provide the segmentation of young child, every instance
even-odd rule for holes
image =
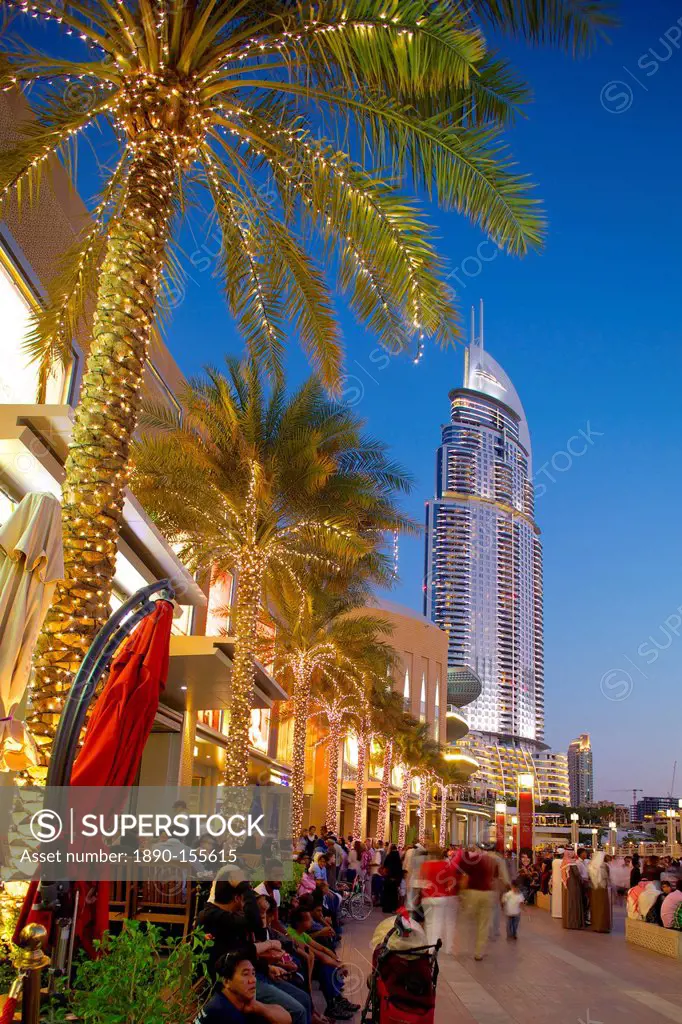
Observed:
[[[515,940],[517,939],[518,928],[520,920],[521,906],[526,902],[520,891],[519,883],[519,879],[514,879],[509,890],[503,894],[501,900],[507,924],[507,938]]]

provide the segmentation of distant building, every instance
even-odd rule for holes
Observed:
[[[566,805],[570,804],[570,792],[567,754],[544,751],[535,757],[537,799],[541,802],[551,802]]]
[[[509,376],[482,346],[482,339],[466,348],[463,386],[450,391],[450,422],[443,426],[437,461],[435,497],[426,503],[424,614],[448,633],[448,673],[455,688],[461,684],[459,675],[480,680],[480,689],[461,712],[472,732],[467,739],[468,748],[481,766],[476,782],[500,795],[516,791],[516,773],[534,771],[534,756],[544,749],[544,695],[541,543],[535,519],[530,437],[523,407]]]
[[[581,734],[578,738],[570,743],[567,756],[571,806],[581,806],[592,803],[594,798],[593,775],[593,758],[589,734]]]
[[[635,811],[636,821],[642,821],[647,817],[651,817],[655,816],[657,812],[673,809],[677,811],[678,807],[678,798],[669,796],[655,797],[646,796],[639,800],[636,805]]]

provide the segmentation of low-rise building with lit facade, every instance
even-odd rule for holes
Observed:
[[[543,751],[534,758],[536,778],[536,792],[538,802],[550,802],[566,805],[570,804],[570,794],[567,755],[561,752]]]

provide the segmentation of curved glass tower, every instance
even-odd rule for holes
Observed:
[[[450,392],[451,421],[442,428],[442,442],[437,452],[435,499],[427,502],[424,602],[425,614],[449,633],[448,669],[470,668],[482,682],[482,694],[461,712],[482,743],[518,749],[520,770],[527,770],[528,759],[544,747],[544,703],[542,591],[542,552],[534,512],[530,437],[523,407],[513,384],[500,365],[477,343],[466,349],[463,386]]]

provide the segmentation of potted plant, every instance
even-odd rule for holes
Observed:
[[[1,1012],[6,1001],[10,988],[16,976],[17,971],[12,961],[12,945],[5,939],[0,939],[0,1010]]]
[[[170,938],[157,926],[128,920],[118,935],[106,934],[98,945],[98,959],[82,960],[76,967],[73,986],[67,997],[67,1005],[61,1017],[89,1024],[189,1024],[195,1019],[204,993],[209,941],[199,930],[185,940]]]

